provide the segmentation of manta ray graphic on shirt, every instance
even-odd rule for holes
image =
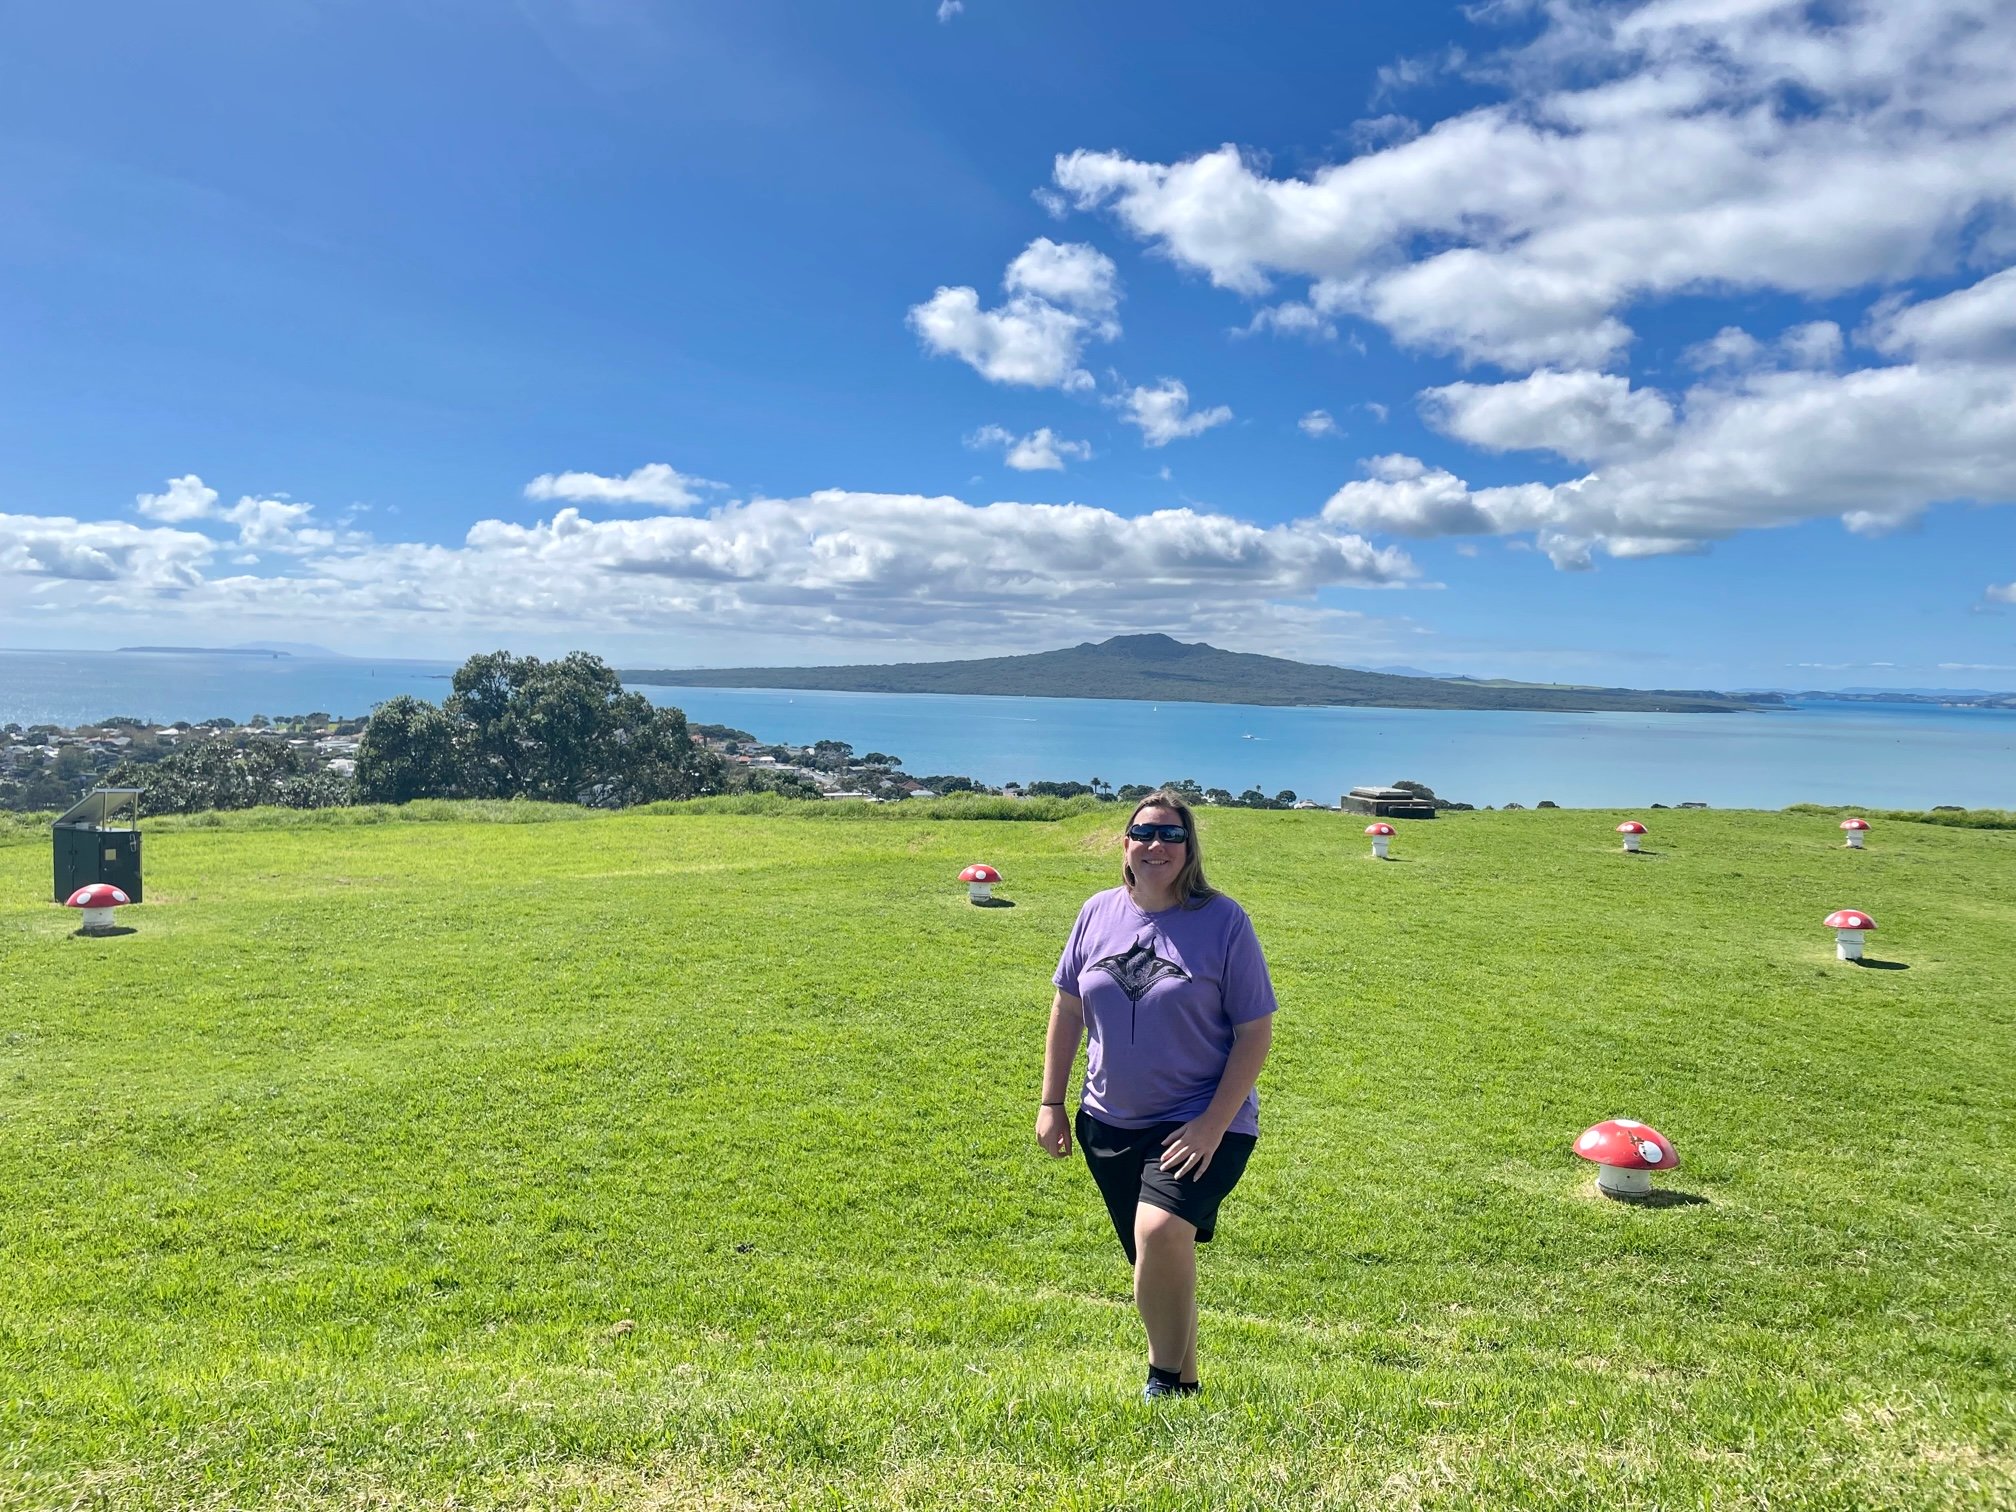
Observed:
[[[1094,962],[1091,969],[1104,970],[1119,984],[1130,1000],[1130,1042],[1134,1037],[1139,1002],[1155,983],[1167,979],[1190,980],[1189,974],[1178,964],[1155,953],[1153,938],[1151,934],[1138,940],[1129,949]]]

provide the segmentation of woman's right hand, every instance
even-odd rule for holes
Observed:
[[[1039,1108],[1036,1124],[1036,1137],[1039,1144],[1047,1153],[1057,1158],[1067,1157],[1071,1151],[1071,1122],[1063,1107],[1046,1105]]]

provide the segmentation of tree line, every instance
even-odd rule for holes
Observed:
[[[327,771],[319,757],[287,740],[249,729],[227,728],[154,761],[122,761],[97,779],[101,786],[140,788],[144,812],[166,814],[265,806],[319,808],[364,803],[402,803],[421,798],[519,798],[607,807],[711,795],[735,786],[728,761],[694,741],[683,712],[624,690],[614,671],[592,654],[576,652],[552,661],[500,651],[471,657],[453,675],[450,694],[439,706],[405,694],[379,705],[359,732],[354,775]]]

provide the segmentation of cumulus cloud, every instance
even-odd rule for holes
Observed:
[[[1153,385],[1137,386],[1113,401],[1124,410],[1123,419],[1142,430],[1144,446],[1159,448],[1175,440],[1197,436],[1232,419],[1233,413],[1228,406],[1219,405],[1206,410],[1190,412],[1188,387],[1178,379],[1163,379]]]
[[[1297,424],[1304,434],[1312,438],[1320,438],[1342,435],[1341,430],[1334,418],[1327,410],[1315,409],[1302,416]]]
[[[1943,271],[1959,258],[2005,245],[2016,190],[2016,115],[2008,111],[2006,81],[2016,64],[2016,12],[1986,0],[1878,0],[1835,12],[1787,4],[1608,4],[1598,0],[1549,0],[1540,38],[1490,69],[1512,97],[1444,120],[1418,136],[1299,177],[1278,178],[1231,146],[1166,163],[1083,149],[1058,157],[1052,182],[1082,210],[1106,209],[1129,231],[1223,288],[1259,296],[1281,277],[1312,280],[1308,301],[1318,312],[1359,314],[1384,324],[1402,344],[1513,368],[1603,366],[1623,354],[1633,337],[1623,318],[1636,300],[1713,288],[1827,295]],[[1426,75],[1419,60],[1390,71],[1395,85]]]
[[[204,485],[200,477],[192,473],[178,478],[170,479],[162,493],[136,495],[136,507],[140,513],[150,518],[170,523],[179,523],[214,517],[217,512],[218,492]]]
[[[1004,287],[1012,294],[1028,294],[1083,312],[1102,315],[1112,313],[1118,301],[1117,273],[1112,260],[1087,244],[1059,244],[1047,238],[1036,238],[1009,265],[1004,276]]]
[[[936,10],[937,20],[941,23],[948,23],[965,9],[964,0],[940,0]]]
[[[966,444],[974,449],[997,447],[1003,448],[1006,466],[1019,471],[1064,470],[1066,458],[1084,461],[1091,460],[1093,453],[1089,442],[1061,439],[1048,427],[1042,427],[1027,435],[1019,436],[999,425],[986,425],[966,438]]]
[[[202,583],[201,568],[215,556],[218,544],[200,532],[136,525],[121,521],[82,521],[71,517],[0,514],[0,582],[12,576],[42,588],[56,583],[126,585],[142,595],[157,594],[172,597]]]
[[[1828,368],[1837,364],[1843,353],[1846,341],[1838,323],[1821,320],[1791,326],[1768,344],[1738,326],[1724,326],[1714,336],[1687,348],[1681,358],[1692,369],[1704,372],[1738,373],[1767,366],[1798,368]]]
[[[1835,516],[1854,532],[1872,536],[1911,525],[1934,502],[2016,500],[2016,366],[1957,363],[1909,363],[1854,371],[1764,370],[1689,390],[1669,425],[1662,398],[1620,386],[1584,392],[1583,402],[1549,407],[1536,385],[1452,386],[1426,401],[1438,421],[1482,444],[1516,441],[1599,462],[1595,470],[1569,482],[1472,489],[1448,473],[1410,458],[1376,458],[1369,479],[1340,488],[1323,515],[1334,524],[1411,535],[1532,533],[1559,566],[1585,566],[1596,552],[1625,557],[1697,550],[1737,532]]]
[[[1234,329],[1234,334],[1247,335],[1270,331],[1277,334],[1299,336],[1314,340],[1334,340],[1338,332],[1334,321],[1308,304],[1290,301],[1274,306],[1263,307],[1254,314],[1247,326]]]
[[[722,488],[721,484],[702,478],[684,475],[665,463],[652,463],[639,467],[625,477],[610,477],[587,472],[570,472],[538,475],[525,486],[524,497],[537,501],[560,501],[614,505],[640,505],[672,509],[689,508],[702,502],[701,490]]]
[[[1870,322],[1869,338],[1874,346],[1885,353],[1915,358],[1977,360],[2016,360],[2016,266],[1942,297],[1917,303],[1893,301],[1881,306]]]
[[[983,310],[977,290],[966,286],[940,287],[931,298],[909,309],[908,322],[931,354],[956,356],[990,381],[1020,386],[1081,390],[1093,387],[1093,379],[1078,363],[1087,340],[1114,340],[1121,331],[1114,313],[1119,295],[1113,262],[1086,244],[1058,244],[1047,238],[1036,238],[1009,265],[1003,280],[1009,298],[997,308]]]
[[[1675,416],[1670,402],[1658,392],[1634,388],[1624,377],[1586,370],[1558,371],[1543,369],[1521,380],[1490,385],[1462,382],[1426,390],[1420,395],[1424,414],[1437,429],[1477,447],[1492,451],[1549,450],[1572,460],[1584,461],[1642,452],[1671,432]]]
[[[246,496],[222,514],[221,518],[239,527],[238,546],[250,552],[273,551],[292,554],[324,550],[336,544],[339,537],[335,531],[313,524],[314,507],[306,502]]]
[[[366,539],[349,531],[330,528],[316,521],[314,505],[285,498],[241,497],[234,506],[221,506],[218,492],[193,473],[168,480],[162,493],[136,495],[136,508],[143,516],[174,525],[211,521],[237,527],[236,547],[256,558],[258,552],[302,553],[325,549],[344,541]],[[112,560],[87,553],[80,561],[99,563]],[[184,534],[181,541],[213,539],[202,535]],[[130,543],[152,539],[144,531]],[[107,580],[124,574],[114,570]]]
[[[1987,598],[1995,602],[2016,605],[2016,580],[2009,583],[1989,586],[1986,591]]]
[[[314,541],[307,506],[273,498],[242,500],[238,527],[265,547],[299,547],[278,571],[255,573],[226,558],[239,548],[192,529],[0,514],[0,603],[185,624],[377,625],[415,631],[611,633],[693,630],[922,642],[1054,644],[1062,637],[1150,627],[1209,635],[1265,622],[1316,626],[1346,612],[1317,601],[1329,589],[1399,587],[1419,576],[1406,553],[1312,518],[1269,527],[1189,507],[1130,517],[1080,504],[968,503],[956,498],[825,490],[802,498],[734,501],[702,514],[593,519],[571,504],[534,523],[485,519],[453,545],[380,541],[341,533]]]

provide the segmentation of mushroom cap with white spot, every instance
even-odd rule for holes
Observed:
[[[1669,1140],[1655,1129],[1636,1120],[1612,1119],[1591,1126],[1576,1139],[1572,1148],[1575,1154],[1600,1165],[1626,1169],[1669,1169],[1679,1165],[1677,1153]]]
[[[1840,930],[1872,931],[1877,927],[1873,917],[1861,911],[1852,909],[1840,909],[1829,914],[1823,922],[1824,927]]]
[[[66,900],[66,907],[100,909],[129,904],[131,900],[122,890],[111,884],[94,882],[78,889]]]

